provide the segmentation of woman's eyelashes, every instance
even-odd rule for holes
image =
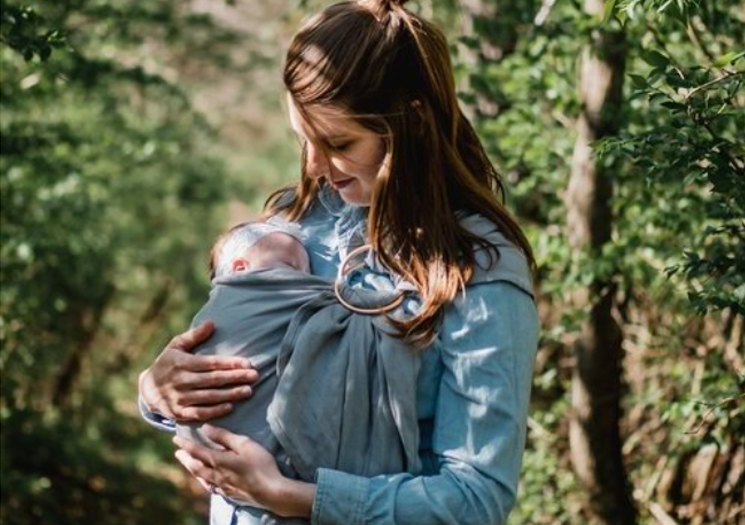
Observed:
[[[353,141],[347,141],[349,142],[345,142],[336,144],[327,144],[327,145],[331,150],[338,151],[344,151],[348,149],[353,143]]]
[[[338,152],[342,152],[347,150],[354,144],[355,140],[348,140],[350,141],[337,142],[333,144],[327,141],[322,142],[323,146],[329,150]],[[301,147],[307,147],[308,140],[298,135],[296,136]]]

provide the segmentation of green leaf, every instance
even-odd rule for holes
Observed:
[[[635,74],[630,74],[629,77],[631,80],[633,87],[637,89],[644,89],[648,88],[648,84],[646,79],[643,76]]]
[[[666,101],[661,103],[661,106],[674,110],[681,110],[685,109],[685,105],[678,102],[672,101]]]
[[[641,50],[641,56],[642,60],[648,64],[654,67],[665,67],[669,65],[670,61],[668,57],[657,51],[653,50]]]
[[[719,68],[723,67],[732,63],[740,59],[745,55],[745,51],[739,52],[732,51],[723,55],[714,62],[713,66]]]
[[[736,52],[730,52],[723,55],[716,60],[713,65],[715,67],[720,68],[730,63],[737,54]]]
[[[610,21],[614,14],[616,8],[617,0],[605,0],[603,14],[601,23],[604,25]]]

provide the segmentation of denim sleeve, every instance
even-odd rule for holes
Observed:
[[[440,472],[431,476],[404,474],[385,475],[367,478],[328,469],[318,469],[311,523],[318,525],[393,524],[397,525],[472,524],[503,524],[515,503],[525,439],[533,367],[538,340],[539,322],[533,298],[518,286],[505,282],[491,282],[468,286],[466,296],[453,302],[446,311],[441,336],[444,371],[440,382],[434,423],[433,450],[439,460]]]

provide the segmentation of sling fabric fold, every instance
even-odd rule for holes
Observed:
[[[261,375],[251,398],[235,405],[233,412],[210,423],[250,437],[275,454],[283,473],[311,482],[318,467],[332,468],[362,475],[402,472],[417,473],[420,469],[415,389],[420,360],[403,342],[391,335],[392,329],[384,317],[352,313],[337,301],[331,281],[283,267],[230,276],[216,280],[208,302],[195,318],[193,326],[211,318],[217,326],[214,335],[195,351],[200,355],[248,356]],[[391,291],[357,290],[343,284],[339,289],[347,301],[364,308],[375,308],[389,303],[399,293]],[[206,443],[198,424],[178,425],[179,434]]]

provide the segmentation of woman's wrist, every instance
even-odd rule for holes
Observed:
[[[303,518],[310,518],[316,489],[315,484],[283,477],[280,483],[271,492],[269,504],[269,510],[282,517],[288,518],[292,517]]]

